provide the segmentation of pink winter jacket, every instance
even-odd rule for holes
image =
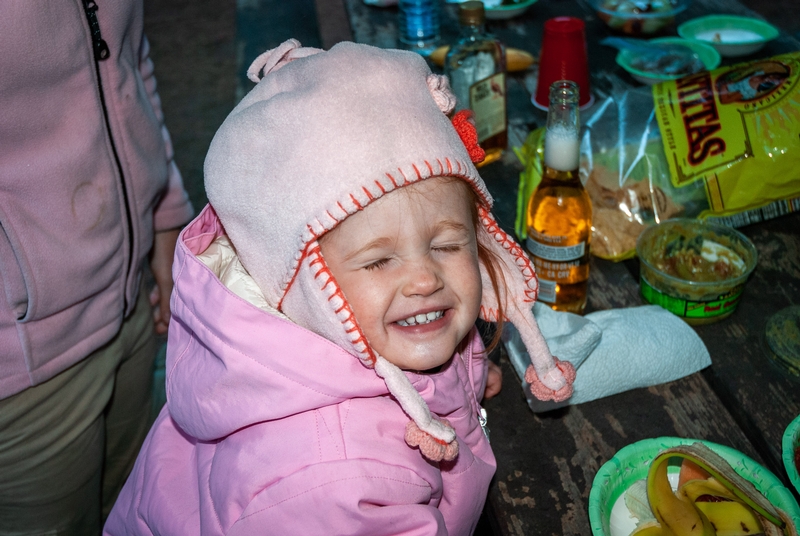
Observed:
[[[432,411],[455,426],[460,450],[455,462],[431,463],[404,442],[405,426],[409,419],[389,395],[384,381],[341,348],[296,324],[264,311],[236,296],[196,257],[223,231],[213,211],[209,207],[183,232],[176,254],[167,365],[168,408],[163,409],[147,438],[135,466],[105,526],[105,534],[218,535],[298,534],[319,535],[468,535],[475,529],[495,467],[494,458],[478,419],[487,363],[478,353],[483,347],[476,330],[469,335],[469,344],[436,374],[407,374]]]
[[[142,0],[96,0],[97,9],[89,8],[95,1],[63,0],[52,2],[14,0],[0,4],[0,244],[0,400],[42,382],[77,362],[113,337],[134,304],[143,263],[151,247],[154,231],[176,228],[190,220],[192,211],[173,160],[168,135],[164,127],[147,42],[142,34]]]

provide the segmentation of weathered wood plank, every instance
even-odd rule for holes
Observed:
[[[783,431],[792,419],[800,413],[800,381],[776,367],[771,361],[765,335],[767,320],[784,307],[800,303],[800,214],[793,214],[741,230],[756,244],[759,255],[758,265],[747,284],[737,311],[729,318],[716,324],[698,327],[697,331],[709,349],[713,364],[704,375],[764,457],[767,466],[788,484],[781,458],[781,439]]]
[[[701,374],[695,374],[682,380],[645,389],[639,389],[541,415],[532,414],[525,404],[519,381],[509,364],[503,361],[504,389],[498,397],[486,402],[493,449],[499,464],[494,482],[490,489],[487,510],[495,521],[495,528],[502,534],[515,535],[530,534],[589,535],[588,498],[594,476],[602,465],[624,446],[643,439],[665,436],[696,437],[728,445],[761,460],[720,400],[715,396]]]

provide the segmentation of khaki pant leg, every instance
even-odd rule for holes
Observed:
[[[132,317],[126,320],[117,336],[85,359],[46,382],[0,401],[0,536],[37,535],[65,535],[88,536],[100,533],[107,409],[114,393],[115,382],[123,363],[138,363],[135,369],[143,367],[144,357],[130,358],[126,347],[135,337],[128,334],[134,331],[142,337],[148,336],[141,328],[144,319],[151,323],[151,312],[144,295]],[[126,463],[118,462],[114,464],[132,466],[140,443],[125,445],[132,459]],[[150,397],[150,381],[142,381],[141,389]],[[124,393],[132,391],[139,380],[135,380],[124,388]],[[105,471],[117,474],[117,480],[126,478],[117,469]],[[148,405],[144,413],[145,422],[150,411]],[[133,345],[140,350],[145,344]],[[138,429],[130,438],[141,434]],[[153,354],[148,361],[152,367]],[[149,335],[152,340],[152,326]]]
[[[103,476],[102,503],[103,519],[107,518],[135,462],[136,458],[150,427],[154,364],[157,347],[151,311],[143,288],[134,313],[129,319],[121,334],[122,344],[129,350],[117,369],[114,390],[105,414],[106,436],[105,461]],[[147,314],[139,314],[139,310],[144,310]]]

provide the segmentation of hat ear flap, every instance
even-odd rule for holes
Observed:
[[[500,315],[500,303],[504,303],[503,312],[504,320],[511,322],[517,328],[530,357],[532,365],[525,374],[534,395],[541,400],[563,401],[571,396],[575,372],[574,367],[568,362],[563,362],[552,356],[545,340],[532,313],[532,308],[537,296],[538,284],[533,265],[519,245],[501,229],[485,207],[479,206],[479,220],[477,238],[482,247],[489,251],[495,260],[494,267],[499,273],[498,289],[500,296],[495,292],[486,266],[481,263],[480,267],[483,289],[480,317],[489,322],[497,322]]]

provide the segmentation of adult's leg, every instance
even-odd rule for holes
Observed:
[[[107,518],[135,462],[138,453],[150,427],[154,363],[157,347],[151,312],[146,293],[142,288],[134,313],[127,322],[120,338],[125,352],[116,373],[113,392],[105,414],[106,439],[105,462],[102,481],[103,519]]]
[[[147,327],[152,342],[152,319],[146,296],[142,296],[133,315],[124,322],[121,330],[112,340],[83,360],[50,380],[0,401],[0,536],[37,535],[70,535],[83,536],[99,534],[102,522],[103,480],[103,463],[105,456],[106,415],[117,418],[110,404],[113,395],[116,400],[135,395],[136,386],[150,398],[151,380],[141,378],[144,368],[152,367],[154,348],[149,357],[143,356],[147,344],[131,342],[147,337]],[[115,468],[107,471],[116,481],[124,481],[146,433],[142,425],[129,422],[113,427],[117,445],[114,449]],[[124,387],[115,395],[114,388],[116,378],[132,368],[130,387]],[[134,406],[144,406],[145,429],[149,413],[148,403],[134,402]],[[118,430],[127,426],[135,428],[135,432],[126,435]],[[122,447],[131,460],[122,462],[125,455],[116,453]],[[108,497],[112,504],[116,495],[109,492]]]
[[[104,423],[103,410],[112,392],[115,361],[109,354],[109,344],[50,380],[0,401],[0,484],[0,535],[40,534],[89,535],[100,533],[101,472],[104,446]]]

